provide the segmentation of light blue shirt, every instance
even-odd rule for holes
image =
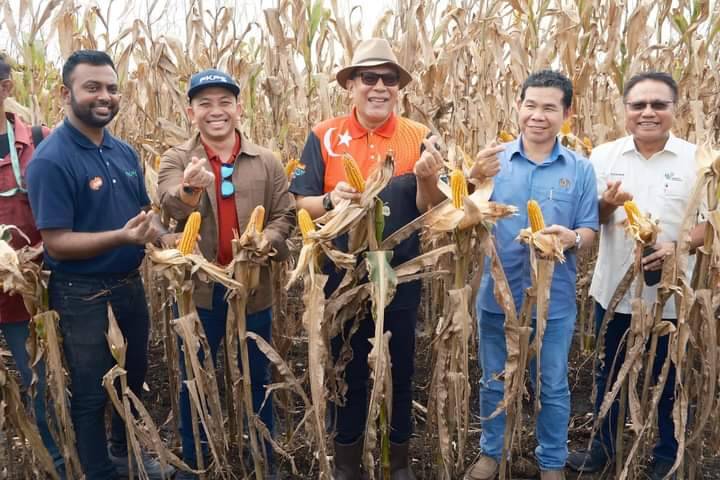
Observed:
[[[599,226],[596,177],[593,168],[587,159],[564,147],[557,140],[549,157],[540,164],[534,163],[525,156],[521,138],[515,141],[507,143],[504,151],[500,153],[500,172],[496,175],[494,190],[490,200],[518,207],[518,215],[500,219],[494,229],[497,251],[509,283],[516,307],[519,313],[525,290],[531,285],[530,264],[528,246],[516,240],[520,230],[528,227],[527,202],[532,198],[540,204],[546,226],[557,224],[572,229],[584,227],[597,231]],[[548,318],[563,318],[576,313],[576,255],[574,251],[567,251],[565,263],[556,263],[551,288]],[[494,282],[490,274],[489,258],[487,259],[478,296],[479,306],[484,310],[495,313],[503,313],[494,296]]]

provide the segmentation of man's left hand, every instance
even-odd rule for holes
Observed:
[[[645,271],[653,271],[662,269],[665,258],[673,254],[675,250],[675,243],[671,241],[669,242],[658,242],[653,245],[655,251],[651,254],[642,258],[642,266]]]
[[[560,241],[563,250],[567,250],[575,246],[576,238],[576,233],[575,231],[561,225],[554,224],[547,227],[540,231],[540,233],[545,234],[555,234]]]
[[[443,159],[440,153],[435,146],[439,139],[435,134],[429,138],[422,141],[424,143],[425,149],[416,163],[414,167],[414,173],[419,180],[423,180],[431,178],[436,178],[440,170],[444,165]]]

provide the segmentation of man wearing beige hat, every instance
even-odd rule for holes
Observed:
[[[399,91],[412,80],[411,76],[398,62],[388,42],[383,39],[374,38],[360,43],[354,53],[351,65],[341,69],[336,76],[339,85],[349,92],[353,108],[349,114],[324,121],[314,127],[309,135],[290,189],[296,198],[297,207],[305,209],[316,219],[345,199],[356,200],[361,196],[345,180],[342,155],[347,152],[355,158],[365,178],[391,149],[395,159],[395,175],[379,196],[386,205],[384,237],[388,236],[445,198],[437,187],[438,174],[444,163],[435,146],[437,138],[430,135],[427,127],[395,114]],[[415,327],[420,295],[419,281],[397,286],[395,297],[385,312],[385,330],[391,332],[390,348],[393,385],[391,431],[391,471],[393,480],[415,479],[407,459],[411,430],[412,377],[414,368]],[[350,339],[353,355],[345,370],[345,379],[348,387],[345,404],[334,409],[336,430],[334,480],[353,480],[365,478],[361,468],[361,456],[367,412],[368,367],[367,358],[371,346],[368,339],[373,336],[374,324],[370,311],[364,311],[357,331]],[[395,246],[391,264],[395,266],[420,254],[419,237],[414,235]],[[344,274],[330,265],[325,265],[329,278],[325,292],[328,296],[337,288]],[[349,336],[351,322],[347,323],[344,334],[332,340],[333,355],[337,358],[344,339]],[[337,247],[347,249],[347,238],[340,238]]]

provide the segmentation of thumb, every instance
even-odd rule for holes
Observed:
[[[141,211],[140,213],[129,220],[126,224],[127,227],[132,228],[133,228],[140,224],[144,221],[146,215],[144,211]]]

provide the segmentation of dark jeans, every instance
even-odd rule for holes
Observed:
[[[620,349],[620,343],[630,326],[631,318],[630,314],[615,313],[608,323],[604,346],[605,356],[604,366],[596,369],[595,381],[598,393],[595,404],[595,414],[599,411],[606,389],[611,389],[620,368],[624,360],[626,351],[625,342]],[[659,439],[653,450],[653,458],[667,461],[674,462],[678,448],[678,444],[674,437],[674,428],[672,414],[674,400],[675,368],[671,362],[667,380],[660,398],[657,415],[658,419]],[[615,452],[615,443],[620,394],[618,394],[602,424],[600,430],[594,440],[593,447],[603,449],[612,458]],[[652,385],[656,384],[666,358],[668,350],[668,336],[663,336],[658,338],[656,353],[652,374]],[[600,305],[596,303],[596,333],[598,337],[605,311]],[[675,323],[675,319],[667,320]],[[615,366],[613,370],[613,361]]]
[[[390,440],[395,443],[403,443],[409,440],[412,430],[411,412],[412,398],[412,379],[414,371],[415,337],[415,330],[417,319],[417,307],[385,311],[385,331],[393,332],[390,341],[390,354],[392,365],[392,380],[393,384]],[[367,416],[369,375],[368,355],[371,349],[371,345],[368,339],[373,337],[375,325],[372,315],[368,314],[360,323],[358,330],[350,339],[353,355],[345,370],[345,380],[348,386],[345,406],[335,406],[331,411],[335,416],[337,432],[336,441],[342,444],[349,444],[354,442],[364,434]],[[342,335],[332,339],[332,351],[336,362],[343,342]],[[350,320],[346,325],[345,335],[347,335],[352,323]]]
[[[32,373],[27,352],[25,347],[29,332],[29,321],[13,323],[0,324],[0,329],[12,354],[16,367],[20,374],[24,388],[28,387],[32,379]],[[33,406],[37,426],[43,442],[57,467],[63,465],[63,458],[53,438],[50,434],[46,412],[45,398],[46,392],[46,379],[44,362],[40,362],[36,367],[38,379],[35,389],[35,395]]]
[[[139,273],[135,271],[129,274],[111,274],[91,276],[53,272],[49,283],[50,306],[59,313],[64,352],[71,380],[71,415],[74,425],[79,457],[87,480],[105,480],[116,478],[115,468],[108,457],[104,416],[107,396],[102,384],[102,378],[116,363],[110,352],[105,335],[108,327],[107,304],[110,303],[117,322],[127,343],[126,366],[128,386],[140,399],[147,368],[147,357],[149,326],[149,317],[144,290]],[[123,455],[127,450],[124,422],[113,408],[111,436],[111,447],[116,454]]]
[[[273,423],[272,396],[264,404],[267,385],[271,383],[269,361],[259,349],[254,341],[248,341],[248,351],[251,377],[253,409],[271,432],[273,432]],[[226,290],[222,285],[216,284],[213,290],[213,306],[212,310],[197,308],[198,314],[207,338],[213,363],[215,366],[219,346],[226,333],[226,324],[228,305],[224,298]],[[180,366],[182,379],[180,397],[182,450],[184,461],[192,467],[196,467],[196,454],[192,428],[192,418],[188,390],[184,381],[186,377],[184,359],[184,355],[181,349],[180,358]],[[256,334],[271,343],[271,309],[267,309],[246,316],[247,330]],[[205,439],[204,429],[200,426],[201,438]],[[202,349],[198,352],[200,359],[205,358]],[[266,446],[269,458],[272,458],[272,451]],[[231,395],[230,391],[225,395]]]

